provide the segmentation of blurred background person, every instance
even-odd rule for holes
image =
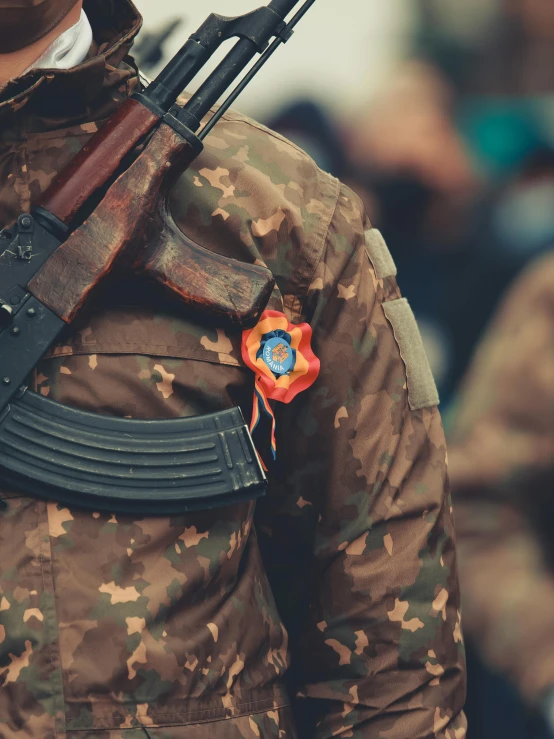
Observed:
[[[488,32],[472,46],[459,39],[449,52],[443,38],[428,45],[432,58],[440,60],[458,95],[458,130],[467,142],[484,184],[475,202],[466,254],[446,308],[446,319],[455,337],[451,389],[456,387],[478,338],[496,308],[503,292],[530,260],[545,252],[515,283],[501,305],[481,345],[452,411],[449,460],[459,541],[466,634],[470,641],[470,687],[467,707],[471,738],[495,736],[517,739],[553,736],[554,626],[551,606],[554,594],[550,537],[554,520],[554,477],[552,473],[554,434],[554,253],[548,251],[554,244],[554,171],[552,110],[554,14],[552,4],[528,0],[498,3],[497,14],[487,19]]]
[[[451,454],[452,478],[461,544],[462,582],[470,646],[468,718],[470,739],[500,735],[506,739],[535,739],[554,735],[550,692],[554,683],[554,586],[544,537],[534,523],[547,520],[554,527],[554,505],[549,519],[544,512],[547,492],[554,493],[543,465],[554,460],[554,254],[531,268],[513,292],[480,352],[464,393],[456,400],[457,390],[479,338],[494,314],[506,289],[529,263],[554,245],[554,79],[554,5],[530,0],[464,4],[423,0],[411,47],[391,78],[350,117],[337,118],[335,139],[326,137],[339,162],[341,173],[363,197],[376,225],[384,232],[398,266],[402,289],[416,311],[445,405],[454,404]],[[287,135],[309,138],[309,130],[289,113],[281,130]],[[524,469],[527,482],[504,488],[504,483]],[[468,495],[463,475],[473,473],[472,494]]]
[[[489,666],[497,673],[507,676],[525,702],[520,706],[515,693],[495,675],[484,671],[474,657],[468,709],[474,718],[473,736],[531,737],[554,736],[554,516],[554,251],[549,252],[529,267],[509,291],[478,350],[452,415],[449,454],[449,465],[458,534],[465,630]]]

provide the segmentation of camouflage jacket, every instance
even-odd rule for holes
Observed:
[[[508,675],[529,702],[538,702],[543,693],[554,686],[554,580],[552,566],[552,464],[554,454],[554,253],[549,253],[530,266],[510,290],[479,348],[453,413],[449,453],[449,462],[459,539],[465,625],[489,662]],[[542,539],[542,532],[547,526],[549,534]]]
[[[266,263],[276,277],[282,309],[292,322],[308,321],[314,330],[313,347],[323,366],[318,381],[289,405],[277,408],[278,464],[265,500],[184,516],[142,519],[74,510],[4,491],[8,509],[0,514],[0,736],[6,739],[100,738],[221,739],[364,737],[395,739],[464,738],[464,664],[450,505],[446,491],[445,441],[432,386],[415,329],[397,288],[392,260],[353,193],[322,171],[298,148],[254,122],[230,112],[215,129],[199,159],[175,187],[171,208],[180,227],[192,240],[242,261]],[[250,417],[254,376],[242,360],[240,332],[209,327],[175,309],[152,308],[146,297],[112,291],[97,299],[92,316],[81,320],[35,371],[35,388],[45,396],[79,408],[107,414],[148,418],[200,414],[237,405]],[[114,2],[96,0],[87,6],[98,44],[88,61],[73,71],[27,77],[1,91],[0,178],[0,222],[6,225],[35,201],[54,176],[138,82],[125,54],[139,23],[129,0],[118,0],[118,17],[109,16]],[[406,346],[405,364],[398,342]]]

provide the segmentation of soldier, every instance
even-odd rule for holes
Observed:
[[[454,410],[449,463],[459,538],[465,626],[489,664],[506,675],[516,685],[527,704],[551,712],[550,725],[554,730],[554,581],[552,575],[552,461],[554,457],[554,365],[553,343],[554,327],[554,254],[550,252],[533,263],[520,277],[509,292],[479,348]]]
[[[312,325],[312,350],[322,363],[318,380],[287,405],[277,404],[277,462],[271,469],[267,498],[183,516],[136,518],[66,507],[3,489],[6,508],[0,515],[0,735],[5,739],[101,738],[212,739],[375,737],[390,739],[463,739],[465,680],[451,511],[446,488],[445,445],[435,390],[412,313],[397,289],[395,267],[380,234],[372,228],[357,197],[290,143],[255,122],[230,111],[207,139],[205,151],[175,186],[171,209],[178,225],[192,240],[235,259],[266,264],[278,280],[277,295],[284,323]],[[6,226],[34,204],[57,173],[140,82],[128,52],[142,22],[130,0],[86,0],[78,28],[80,1],[44,0],[29,5],[3,0],[0,4],[0,38],[7,53],[0,57],[1,177],[0,224]],[[128,276],[96,299],[94,308],[37,367],[33,387],[43,395],[80,409],[133,418],[173,418],[240,405],[247,416],[252,410],[254,377],[241,351],[241,332],[209,326],[137,289]],[[286,347],[276,348],[275,362],[287,362]],[[90,23],[94,41],[82,51]]]

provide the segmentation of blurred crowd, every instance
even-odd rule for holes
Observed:
[[[461,569],[470,672],[468,704],[469,738],[544,739],[554,736],[554,588],[549,543],[554,517],[554,473],[554,258],[551,251],[554,244],[554,2],[544,0],[418,0],[418,29],[404,58],[377,94],[366,100],[361,90],[359,110],[346,118],[308,98],[295,100],[266,123],[306,149],[321,166],[346,182],[362,197],[374,224],[383,232],[398,267],[400,287],[416,313],[441,395],[443,412],[451,442],[451,470],[455,509],[459,523]]]
[[[554,585],[543,535],[532,522],[545,517],[527,502],[554,493],[554,476],[547,473],[554,456],[554,395],[542,388],[554,382],[554,309],[547,315],[536,305],[554,301],[554,272],[539,260],[554,246],[554,4],[545,0],[482,0],[478,3],[437,0],[419,0],[419,27],[408,54],[376,96],[363,101],[355,115],[346,120],[308,99],[296,100],[267,123],[308,150],[321,166],[347,182],[363,199],[374,224],[384,233],[398,267],[400,287],[417,315],[442,398],[443,412],[450,436],[454,503],[459,527],[461,568],[469,667],[468,738],[543,739],[554,736],[551,699],[554,682]],[[525,296],[538,293],[536,272],[543,280],[541,296],[527,302]]]

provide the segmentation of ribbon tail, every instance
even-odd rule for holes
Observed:
[[[262,391],[259,399],[266,414],[270,418],[271,422],[271,449],[272,455],[274,460],[276,460],[276,422],[275,415],[273,409],[270,404],[268,399]]]
[[[271,447],[272,455],[275,462],[276,459],[277,448],[276,439],[276,421],[273,409],[271,409],[272,426],[271,435]]]
[[[260,398],[257,389],[255,389],[253,401],[252,417],[250,425],[250,430],[251,434],[253,434],[259,423],[261,415],[260,412]]]
[[[272,457],[276,461],[276,421],[274,412],[264,391],[262,386],[256,381],[254,394],[252,418],[250,428],[251,433],[254,433],[260,421],[262,410],[269,418],[271,422],[271,439],[270,441]],[[264,469],[266,469],[264,464]]]

